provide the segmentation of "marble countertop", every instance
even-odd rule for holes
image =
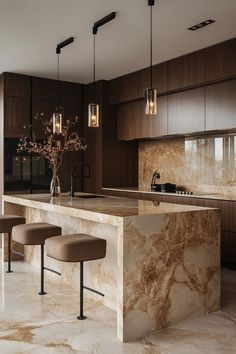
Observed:
[[[101,188],[105,191],[111,191],[140,193],[150,194],[157,195],[165,195],[175,197],[199,198],[204,199],[212,199],[219,200],[232,201],[236,201],[236,196],[234,195],[227,195],[215,193],[202,193],[198,192],[191,195],[184,194],[172,193],[156,192],[148,190],[144,190],[137,187],[119,187],[109,188],[103,187],[105,188]]]
[[[101,196],[97,198],[87,199],[81,198],[89,194],[83,193],[77,193],[75,197],[73,198],[65,194],[58,198],[53,198],[48,194],[38,194],[16,195],[3,195],[3,202],[8,202],[20,205],[63,213],[69,214],[73,213],[74,216],[90,218],[93,216],[100,217],[98,215],[116,218],[120,218],[138,216],[158,214],[180,213],[210,209],[204,207],[184,205],[168,203],[161,203],[149,201],[125,198],[106,196]]]

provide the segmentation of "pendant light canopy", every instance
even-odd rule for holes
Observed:
[[[148,5],[150,8],[150,87],[145,89],[145,115],[149,115],[148,116],[157,114],[157,91],[156,89],[152,87],[153,83],[153,73],[152,54],[152,43],[153,39],[152,22],[152,8],[155,4],[155,0],[148,0]]]
[[[52,116],[53,122],[53,133],[56,134],[60,134],[62,133],[63,117],[63,112],[62,114],[61,109],[59,106],[59,57],[61,53],[61,49],[74,41],[74,37],[69,37],[69,38],[62,42],[58,44],[56,48],[57,60],[57,103],[56,112],[53,113],[53,118]]]
[[[96,59],[95,55],[96,51],[96,42],[95,40],[98,29],[100,27],[114,19],[116,15],[114,11],[108,15],[95,23],[94,24],[92,32],[94,37],[93,40],[93,55],[94,53],[93,60],[93,103],[88,104],[88,127],[92,127],[95,128],[99,127],[99,105],[96,103]]]

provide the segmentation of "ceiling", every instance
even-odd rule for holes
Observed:
[[[56,59],[55,48],[58,43],[71,36],[77,37],[75,42],[63,49],[60,58],[60,73],[61,79],[76,82],[87,83],[92,81],[92,56],[93,42],[92,29],[93,23],[113,11],[117,12],[117,18],[100,28],[96,38],[97,79],[110,79],[149,66],[149,9],[147,5],[147,0],[0,0],[0,72],[7,71],[51,78],[56,78]],[[153,9],[154,35],[153,62],[158,63],[231,38],[236,36],[236,0],[156,0],[156,4]],[[210,18],[216,20],[216,23],[194,32],[186,30],[191,26]]]

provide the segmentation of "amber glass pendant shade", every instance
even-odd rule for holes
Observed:
[[[92,103],[88,105],[88,127],[99,127],[99,105],[94,103]]]
[[[54,113],[53,116],[53,133],[56,134],[61,134],[62,132],[62,114],[60,113]]]
[[[147,88],[145,91],[145,115],[156,115],[157,113],[157,90],[154,88]]]

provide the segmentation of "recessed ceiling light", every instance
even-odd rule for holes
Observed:
[[[206,20],[198,24],[192,26],[187,29],[193,31],[194,31],[202,28],[215,22],[215,20],[209,19],[207,20]]]

